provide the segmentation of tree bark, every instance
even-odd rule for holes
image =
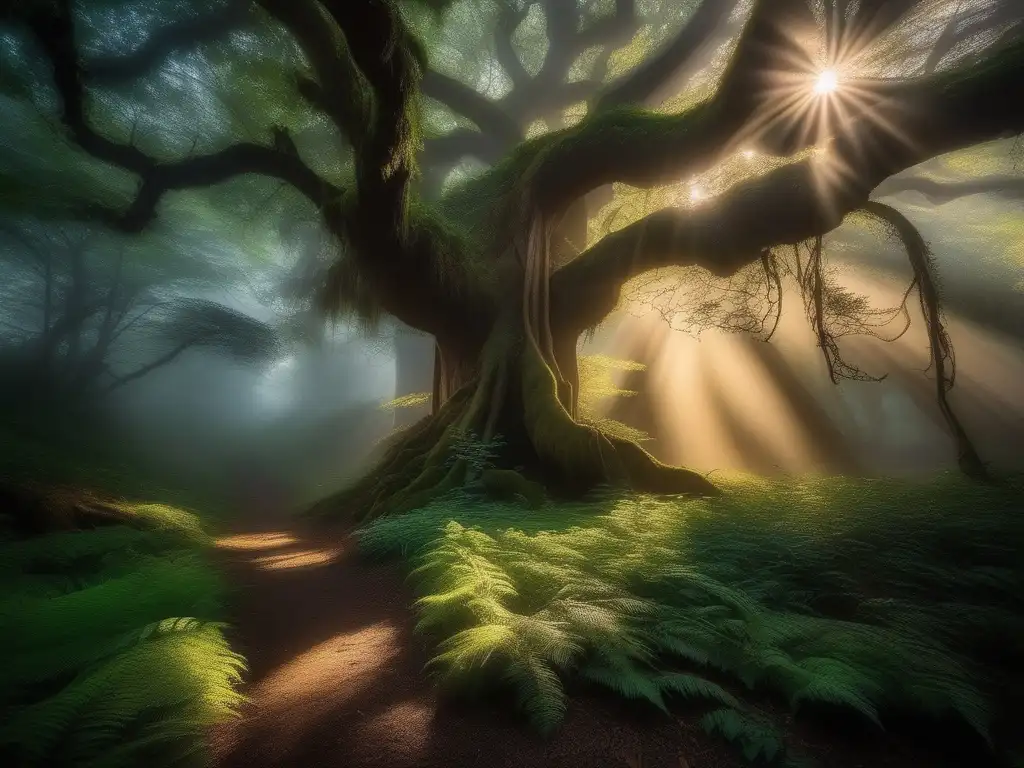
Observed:
[[[602,484],[658,493],[717,494],[717,489],[699,473],[662,464],[634,443],[615,438],[574,420],[566,403],[572,406],[578,385],[575,335],[557,335],[553,341],[559,371],[577,382],[572,390],[560,390],[554,367],[548,361],[522,307],[514,300],[507,302],[477,359],[455,361],[452,384],[437,383],[439,408],[401,433],[372,472],[349,488],[316,504],[311,511],[314,515],[353,515],[358,519],[411,511],[456,488],[498,485],[507,489],[511,475],[518,475],[519,494],[533,506],[544,496],[544,487],[555,496],[580,494]],[[458,448],[469,437],[482,444],[499,438],[498,456],[487,481]],[[445,379],[453,368],[442,353],[440,369]],[[445,387],[458,385],[457,389],[445,399]]]

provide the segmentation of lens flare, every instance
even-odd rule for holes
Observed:
[[[833,93],[837,90],[839,83],[838,75],[835,70],[827,69],[818,74],[814,88],[814,92],[819,95],[825,95]]]

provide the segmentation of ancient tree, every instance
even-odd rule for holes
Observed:
[[[949,341],[943,328],[925,245],[910,222],[892,208],[869,200],[872,190],[894,175],[941,154],[1024,131],[1024,101],[1008,98],[1024,77],[1024,51],[1013,1],[950,22],[939,43],[949,52],[972,25],[990,25],[992,44],[943,68],[941,50],[914,77],[894,79],[847,77],[833,94],[816,85],[822,67],[852,60],[927,3],[908,0],[808,4],[807,0],[703,1],[666,44],[620,79],[571,85],[580,92],[565,96],[565,61],[596,44],[612,48],[636,29],[638,3],[621,0],[596,20],[575,0],[507,2],[506,26],[535,4],[543,7],[552,44],[541,71],[530,78],[499,43],[499,54],[517,89],[497,103],[431,71],[429,48],[409,30],[405,4],[394,0],[263,0],[225,5],[169,24],[126,55],[92,55],[78,44],[79,8],[69,0],[42,0],[6,10],[6,20],[28,31],[49,65],[65,132],[89,155],[136,175],[139,186],[129,206],[118,209],[88,204],[82,212],[126,231],[141,231],[155,221],[164,195],[253,173],[280,180],[304,196],[342,247],[321,288],[325,310],[384,312],[435,337],[437,348],[433,414],[401,433],[373,473],[324,505],[363,516],[413,508],[447,489],[475,483],[536,498],[539,485],[572,492],[606,482],[645,491],[712,494],[716,488],[700,474],[658,463],[636,444],[577,421],[577,340],[615,309],[624,283],[646,272],[671,265],[696,266],[721,279],[756,268],[770,285],[792,264],[823,354],[834,377],[851,373],[822,319],[829,298],[821,267],[821,238],[855,211],[884,221],[906,245],[930,338],[940,401],[948,385]],[[236,32],[273,27],[302,52],[291,80],[304,105],[335,129],[351,160],[345,183],[320,171],[286,126],[268,126],[264,142],[246,141],[170,159],[108,135],[89,116],[92,89],[143,77],[169,55]],[[580,236],[587,195],[615,183],[648,189],[690,177],[744,151],[785,159],[697,206],[673,205],[651,213],[592,243]],[[649,106],[708,56],[708,39],[739,29],[729,63],[708,96],[677,110],[652,111]],[[488,171],[443,193],[420,179],[420,161],[444,151],[450,160],[475,151],[494,163]],[[419,120],[423,93],[457,106],[481,130],[474,134],[423,143]],[[584,99],[589,107],[580,121],[524,141],[523,120],[557,108],[560,99]],[[499,469],[482,472],[455,449],[468,434],[485,443],[500,435]],[[980,460],[962,438],[960,464],[980,475]],[[520,97],[532,84],[556,103]],[[451,2],[419,0],[441,14]]]

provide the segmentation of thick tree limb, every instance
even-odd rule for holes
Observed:
[[[777,112],[779,97],[773,90],[772,77],[779,77],[779,62],[798,73],[806,68],[810,85],[810,60],[806,51],[806,37],[815,30],[815,20],[804,0],[762,0],[755,7],[729,67],[714,97],[687,113],[667,116],[622,109],[597,114],[571,129],[546,138],[532,177],[536,205],[547,213],[556,214],[575,199],[600,186],[618,181],[639,186],[654,186],[712,165],[762,111]],[[799,148],[788,135],[785,141],[771,137],[780,154],[792,153]]]
[[[304,0],[258,0],[259,4],[288,30],[299,45],[315,73],[316,81],[299,78],[299,91],[310,103],[323,111],[341,131],[355,143],[361,141],[370,119],[371,107],[363,87],[363,81],[345,45],[339,45],[338,36],[318,4]]]
[[[774,15],[786,0],[758,6],[717,96],[683,115],[664,116],[618,111],[599,116],[548,140],[548,146],[539,148],[534,179],[536,202],[543,210],[554,212],[593,188],[616,181],[644,187],[670,182],[707,168],[725,153],[735,151],[738,141],[758,145],[758,135],[750,135],[749,125],[772,106],[772,91],[759,81],[773,64],[764,52],[782,43]],[[1021,75],[1021,45],[1018,41],[973,67],[917,80],[850,83],[862,96],[848,106],[846,123],[831,126],[836,134],[851,137],[854,130],[860,133],[865,146],[877,138],[900,159],[881,179],[936,154],[971,143],[973,135],[999,135],[1012,130],[1019,105],[990,97],[990,93],[1015,92]],[[801,130],[800,122],[813,126],[815,106],[808,77],[805,112],[801,115],[794,107],[789,126],[784,132],[768,126],[759,137],[789,154],[812,145],[820,139],[813,130]],[[919,137],[928,151],[902,146],[881,124],[898,126],[903,135]],[[799,21],[799,8],[793,8],[792,23]],[[851,168],[861,161],[855,157],[850,158]],[[771,8],[758,18],[758,8]],[[954,116],[957,109],[964,110],[961,119]]]
[[[414,113],[425,66],[425,56],[406,27],[394,3],[389,0],[364,0],[358,4],[345,0],[326,0],[323,5],[342,33],[351,59],[371,91],[372,107],[364,116],[367,126],[363,135],[355,145],[356,176],[362,229],[378,229],[377,242],[363,241],[350,231],[358,249],[371,252],[390,243],[402,249],[408,230],[408,206],[411,180],[416,168],[415,153],[418,141]]]
[[[278,179],[289,184],[306,197],[320,209],[341,197],[343,191],[321,178],[295,155],[251,143],[239,143],[212,154],[185,159],[171,163],[152,163],[142,174],[142,182],[134,201],[125,213],[114,217],[112,223],[125,231],[134,232],[141,231],[154,219],[158,202],[167,191],[206,187],[245,174],[257,174]]]
[[[764,249],[800,241],[829,232],[850,212],[864,205],[872,189],[890,176],[936,155],[1024,131],[1024,104],[1017,100],[991,98],[992,93],[1009,93],[1024,76],[1024,40],[993,57],[969,69],[903,83],[887,103],[878,105],[878,114],[862,114],[847,124],[825,153],[740,184],[714,200],[691,210],[666,208],[608,236],[552,276],[553,323],[582,330],[599,322],[615,305],[621,283],[649,269],[670,265],[698,265],[725,276],[757,260]],[[890,131],[889,125],[899,126],[899,135]]]
[[[901,177],[897,176],[881,183],[872,193],[873,198],[912,192],[922,195],[932,205],[942,205],[957,199],[979,194],[983,194],[1011,200],[1024,200],[1024,176],[998,176],[958,181],[942,181],[916,176]]]
[[[581,21],[580,10],[575,0],[540,0],[540,5],[543,7],[546,21],[546,32],[549,44],[546,55],[539,71],[532,83],[534,89],[539,90],[552,86],[564,80],[565,76],[579,52],[579,32]]]
[[[861,201],[861,195],[848,193],[847,199],[824,202],[818,182],[820,163],[807,160],[784,167],[770,174],[743,183],[705,205],[693,209],[665,208],[605,237],[552,276],[552,325],[582,330],[597,324],[615,307],[622,283],[647,271],[666,266],[701,266],[724,277],[759,259],[762,250],[773,245],[798,242],[836,227],[843,219],[839,209],[853,210]]]

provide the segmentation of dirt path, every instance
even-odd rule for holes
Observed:
[[[415,768],[642,768],[723,768],[743,765],[733,749],[705,736],[693,718],[638,714],[615,700],[574,696],[564,726],[549,740],[540,740],[497,704],[457,708],[439,702],[422,668],[430,655],[422,640],[413,634],[412,595],[394,566],[363,562],[350,536],[264,526],[219,540],[226,570],[237,591],[229,617],[235,628],[233,643],[250,661],[246,691],[252,699],[241,720],[215,729],[210,740],[219,768]],[[935,765],[871,749],[859,755],[827,748],[823,767]]]

